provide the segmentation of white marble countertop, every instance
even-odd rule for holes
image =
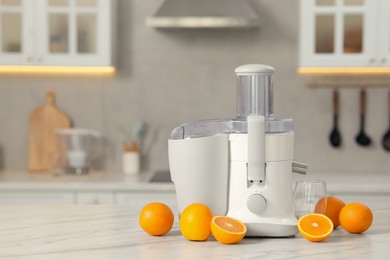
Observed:
[[[372,227],[366,232],[359,235],[347,233],[340,228],[336,229],[330,238],[323,242],[317,243],[310,242],[299,236],[294,238],[276,239],[252,239],[246,238],[236,245],[223,245],[216,241],[211,236],[207,242],[189,242],[179,233],[177,217],[173,228],[167,235],[160,237],[152,237],[141,230],[138,224],[138,213],[128,207],[75,205],[67,206],[35,206],[0,206],[0,259],[7,259],[92,259],[96,260],[101,259],[317,259],[388,259],[390,252],[390,209],[374,210],[374,221]]]
[[[71,175],[55,175],[48,173],[39,173],[33,174],[26,172],[0,172],[0,191],[15,190],[57,190],[70,191],[80,190],[111,191],[157,191],[174,192],[174,187],[173,183],[162,182],[156,183],[149,182],[150,179],[154,173],[148,172],[133,176],[120,173],[112,173],[96,172],[86,175],[79,176]],[[355,172],[354,173],[348,172],[339,173],[331,172],[310,172],[306,175],[293,174],[295,179],[321,179],[326,181],[328,192],[342,194],[356,193],[363,194],[383,194],[390,195],[390,172],[375,173]]]

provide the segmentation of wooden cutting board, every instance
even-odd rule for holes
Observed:
[[[55,105],[55,96],[54,92],[50,91],[47,94],[47,99],[45,104],[33,110],[30,116],[29,127],[29,157],[28,168],[30,172],[46,172],[51,170],[58,159],[59,153],[59,145],[56,137],[55,130],[61,128],[69,128],[71,124],[68,116]]]

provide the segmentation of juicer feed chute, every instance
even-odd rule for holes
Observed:
[[[292,211],[292,168],[303,173],[306,169],[304,164],[293,164],[294,142],[294,135],[291,119],[278,119],[273,116],[273,75],[275,70],[270,66],[259,64],[248,64],[236,68],[235,72],[237,76],[237,117],[232,119],[217,119],[197,121],[179,126],[172,131],[168,144],[169,150],[169,162],[172,179],[175,185],[179,211],[183,211],[185,207],[192,203],[202,203],[210,207],[215,215],[226,215],[239,219],[247,225],[248,229],[247,236],[261,236],[276,237],[291,236],[297,234],[296,219]]]

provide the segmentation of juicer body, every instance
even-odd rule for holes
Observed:
[[[229,138],[230,149],[229,172],[229,189],[228,216],[239,219],[246,224],[248,229],[247,236],[260,237],[283,237],[292,236],[297,233],[296,220],[293,213],[292,200],[292,166],[294,135],[292,131],[287,133],[271,134],[265,134],[265,172],[263,180],[250,180],[248,173],[248,136],[245,134],[231,134]]]
[[[172,180],[175,186],[179,214],[189,205],[193,203],[201,203],[210,207],[214,215],[226,215],[240,220],[246,224],[248,229],[247,236],[260,237],[286,237],[297,234],[296,219],[293,214],[292,199],[292,164],[294,140],[294,134],[292,131],[287,133],[265,134],[264,147],[265,170],[263,179],[250,178],[248,172],[248,151],[248,134],[222,134],[214,136],[190,139],[174,140],[169,140],[169,161]],[[263,157],[260,153],[257,157]]]
[[[273,114],[273,75],[275,70],[271,66],[260,64],[248,64],[236,68],[235,72],[237,76],[237,117],[233,119],[221,119],[197,121],[188,124],[184,124],[174,129],[168,142],[169,154],[169,162],[172,180],[175,184],[179,213],[192,203],[202,203],[210,207],[215,215],[226,215],[239,219],[247,225],[247,236],[272,237],[283,237],[292,236],[297,233],[296,219],[293,213],[292,198],[292,177],[293,167],[295,172],[305,173],[306,165],[298,163],[293,163],[294,147],[294,134],[291,119],[276,119]]]
[[[228,185],[229,179],[228,148],[228,135],[223,134],[207,137],[189,139],[171,140],[168,141],[168,146],[169,162],[171,178],[175,186],[179,214],[189,205],[193,203],[201,203],[211,208],[214,215],[226,215],[228,206]]]

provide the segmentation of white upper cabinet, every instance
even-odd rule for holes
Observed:
[[[389,0],[301,0],[300,51],[300,67],[364,67],[383,66],[390,53],[389,31],[390,25],[390,9]]]
[[[0,35],[1,49],[0,65],[30,65],[53,66],[113,66],[112,56],[113,22],[113,1],[108,0],[0,0]]]
[[[380,4],[379,12],[378,16],[379,16],[378,22],[375,24],[377,32],[378,53],[379,55],[376,57],[377,61],[385,66],[390,66],[390,0],[377,0]]]
[[[0,63],[3,64],[16,65],[25,63],[28,56],[28,52],[32,49],[32,44],[26,24],[28,24],[26,21],[32,13],[28,11],[27,3],[33,1],[13,0],[0,0],[0,41],[1,45],[0,52]]]

